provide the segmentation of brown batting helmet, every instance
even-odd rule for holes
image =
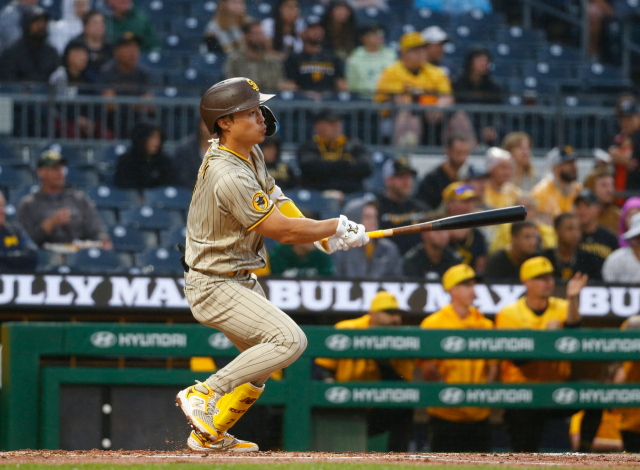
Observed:
[[[253,108],[259,106],[268,110],[268,112],[263,111],[266,120],[268,120],[268,113],[275,120],[272,112],[261,105],[276,95],[270,94],[261,94],[255,82],[245,77],[239,77],[222,81],[212,86],[204,95],[201,100],[200,107],[200,114],[207,128],[211,134],[216,133],[216,123],[220,118],[233,113]],[[266,125],[269,127],[269,121]]]

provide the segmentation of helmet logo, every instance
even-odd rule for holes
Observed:
[[[253,206],[256,211],[260,212],[264,212],[268,209],[269,205],[268,201],[269,201],[264,192],[258,191],[253,195],[252,200]]]
[[[247,80],[247,82],[254,90],[258,92],[259,90],[258,86],[257,85],[254,81],[250,80]]]

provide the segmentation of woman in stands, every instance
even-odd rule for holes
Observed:
[[[335,54],[343,60],[347,58],[357,45],[357,34],[356,19],[353,10],[347,1],[343,0],[335,0],[330,3],[323,16],[321,23],[325,31],[325,47],[332,49]]]
[[[210,20],[205,29],[205,42],[209,51],[217,53],[228,53],[242,49],[244,45],[243,34],[241,28],[249,18],[247,17],[245,0],[220,0],[214,17]]]
[[[505,136],[502,142],[502,148],[510,153],[514,160],[516,165],[515,175],[513,181],[518,187],[524,191],[530,191],[539,180],[531,163],[531,141],[529,136],[523,132],[511,132]]]
[[[129,149],[118,158],[114,179],[115,186],[124,189],[147,189],[162,186],[177,184],[172,165],[172,160],[162,151],[163,141],[163,136],[160,128],[152,124],[143,122],[136,125],[132,131],[132,143]]]
[[[265,35],[270,39],[273,52],[279,54],[284,59],[293,53],[300,53],[303,47],[301,36],[302,32],[306,29],[306,23],[300,16],[300,7],[297,0],[281,0],[274,9],[274,17],[262,20],[261,25]]]

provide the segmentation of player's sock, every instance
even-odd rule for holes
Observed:
[[[216,406],[219,411],[214,417],[213,421],[215,428],[219,431],[223,432],[228,430],[237,422],[259,397],[264,389],[264,385],[257,387],[250,383],[246,383],[237,387],[231,392],[225,395],[217,402]]]

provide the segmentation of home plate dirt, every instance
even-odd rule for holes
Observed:
[[[334,453],[312,452],[261,452],[250,454],[198,454],[188,451],[159,452],[151,451],[53,451],[43,450],[27,451],[0,452],[0,465],[31,463],[54,464],[83,464],[87,463],[120,464],[183,463],[253,463],[257,464],[299,462],[338,462],[432,465],[493,465],[516,466],[557,466],[595,468],[631,467],[640,468],[640,454],[578,454],[574,453],[548,454],[524,454],[502,453],[479,454],[381,453]]]

